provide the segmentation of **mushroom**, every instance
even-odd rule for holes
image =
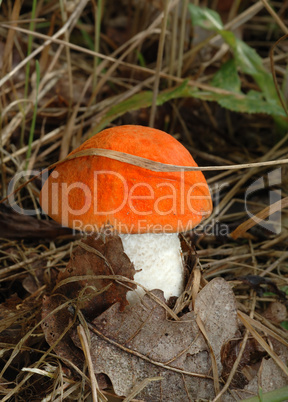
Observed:
[[[184,271],[180,241],[178,234],[192,229],[212,212],[212,204],[209,188],[201,171],[158,172],[102,156],[88,155],[64,161],[56,167],[44,184],[40,194],[40,203],[44,212],[61,224],[88,233],[99,233],[105,225],[110,225],[121,237],[124,249],[137,271],[133,279],[149,290],[160,288],[163,292],[167,301],[171,296],[179,296],[184,288]],[[189,151],[172,136],[162,131],[152,128],[133,125],[127,125],[107,129],[93,136],[70,154],[94,148],[106,149],[123,152],[166,164],[185,166],[197,166]],[[127,296],[129,301],[135,300],[135,292],[130,291]],[[141,295],[145,292],[138,286],[137,293]]]

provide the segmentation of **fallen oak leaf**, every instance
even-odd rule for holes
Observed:
[[[84,360],[82,351],[78,348],[77,349],[71,340],[69,332],[75,322],[76,317],[72,315],[68,305],[69,303],[62,295],[56,294],[57,295],[44,296],[42,303],[42,316],[43,320],[42,327],[47,343],[51,346],[53,346],[54,351],[60,356],[78,367],[84,366],[83,365]]]
[[[91,320],[104,311],[114,303],[119,302],[122,310],[127,304],[126,295],[129,290],[137,288],[135,284],[129,282],[129,287],[125,284],[115,280],[115,276],[120,275],[126,278],[133,280],[135,272],[133,265],[124,252],[122,243],[120,237],[112,234],[101,237],[90,236],[85,239],[80,241],[78,246],[72,255],[65,270],[58,275],[57,281],[60,288],[56,284],[57,291],[72,299],[79,297],[80,293],[84,291],[86,297],[81,299],[78,305],[85,317]],[[70,280],[74,276],[76,280]],[[90,293],[91,297],[87,297]]]
[[[136,397],[141,399],[159,401],[166,400],[187,400],[187,390],[194,398],[199,391],[204,395],[213,395],[213,380],[209,374],[211,365],[208,349],[206,343],[197,326],[194,312],[187,313],[182,321],[175,322],[166,320],[166,311],[146,294],[141,305],[128,306],[121,314],[118,303],[112,306],[89,325],[91,346],[91,353],[95,374],[106,374],[111,380],[114,391],[117,395],[129,395],[135,387],[148,378],[163,377],[163,381],[151,382]],[[72,338],[78,347],[80,347],[76,333]],[[169,399],[161,398],[162,389]],[[161,298],[161,291],[152,291],[156,295]]]
[[[212,279],[198,294],[195,303],[195,312],[201,319],[204,325],[207,337],[215,355],[218,371],[221,372],[223,368],[221,361],[221,349],[229,340],[233,339],[238,329],[238,322],[236,302],[234,294],[229,284],[221,277]]]
[[[131,353],[131,354],[149,362],[159,367],[173,371],[177,373],[185,374],[201,378],[208,378],[212,379],[212,377],[208,375],[187,371],[173,367],[163,363],[156,361],[153,360],[149,358],[145,355],[138,352],[134,350],[132,350],[118,343],[107,337],[97,330],[97,328],[90,323],[88,323],[88,326],[91,330],[93,332],[104,340],[113,345],[116,346],[121,349],[125,352]],[[164,378],[160,377],[157,377],[156,376],[157,380],[162,379]]]
[[[197,324],[195,313],[191,311],[183,315],[179,321],[168,321],[166,310],[148,295],[144,296],[142,304],[127,306],[122,313],[117,303],[87,325],[91,331],[91,354],[96,374],[106,374],[109,378],[117,395],[128,395],[147,379],[162,377],[161,381],[147,381],[147,385],[136,397],[145,400],[169,401],[173,400],[182,401],[213,398],[215,394],[211,366],[210,350]],[[234,335],[238,328],[234,296],[229,286],[223,279],[217,278],[205,286],[205,295],[213,294],[212,300],[219,298],[219,288],[230,289],[222,307],[224,319],[222,322],[220,312],[216,317],[219,328],[223,328],[221,337],[216,330],[217,340],[213,339],[212,332],[213,324],[209,326],[208,319],[214,312],[210,297],[209,311],[206,315],[201,309],[207,307],[200,298],[198,302],[198,313],[207,328],[207,336],[216,357],[217,366],[222,369],[219,348]],[[230,311],[231,330],[223,331],[224,326],[229,319]],[[155,290],[151,292],[158,297],[164,299],[161,291]],[[81,347],[75,333],[72,338],[77,346]],[[226,303],[230,296],[234,302]],[[215,303],[215,308],[221,307],[219,303]]]
[[[220,329],[227,325],[226,321],[221,322],[221,310],[226,318],[231,312],[230,321],[236,325],[232,333],[236,332],[237,324],[234,318],[235,303],[233,294],[228,284],[222,279],[214,279],[201,291],[207,300],[204,304],[200,296],[197,305],[199,315],[205,324],[207,340],[209,340],[210,348],[198,327],[194,312],[190,311],[175,321],[167,320],[170,316],[161,291],[155,291],[147,294],[142,303],[134,306],[126,305],[126,288],[115,280],[121,278],[123,270],[129,270],[129,275],[133,276],[133,265],[124,253],[120,238],[113,235],[96,239],[91,237],[83,241],[74,253],[65,271],[59,274],[58,281],[53,294],[43,302],[43,329],[48,343],[55,346],[54,348],[58,355],[70,361],[78,367],[84,363],[80,345],[73,322],[75,318],[72,306],[80,309],[86,318],[90,319],[95,332],[91,331],[91,354],[97,379],[108,375],[119,395],[130,395],[135,389],[139,389],[148,382],[148,386],[140,392],[139,396],[145,398],[148,389],[148,400],[169,400],[174,395],[180,401],[202,396],[209,398],[215,395],[211,366],[211,347],[216,357],[216,361],[221,373],[222,365],[218,362],[219,346],[231,336],[229,330],[222,336],[216,331],[217,340],[212,338],[214,324],[209,326],[209,316],[214,314]],[[110,368],[99,368],[99,361],[95,362],[95,354],[98,349],[103,364],[111,364]],[[63,309],[55,315],[52,310],[68,301],[73,305],[69,308]],[[110,298],[102,296],[116,286],[122,289],[118,294],[113,291]],[[221,296],[224,304],[218,303],[219,293],[228,295],[228,299],[232,297],[232,302]],[[102,331],[109,329],[109,324],[114,332],[111,336]],[[148,381],[150,378],[164,377],[161,381]],[[216,312],[210,304],[211,299],[215,301]],[[97,345],[93,345],[93,338],[97,337]],[[101,381],[101,388],[105,387],[105,382]],[[132,359],[132,371],[130,362],[127,356]],[[113,301],[117,302],[107,309]],[[57,338],[63,337],[57,344]],[[123,383],[126,387],[123,393]],[[69,326],[74,328],[67,331]]]
[[[80,241],[78,246],[73,253],[70,260],[67,265],[66,269],[58,274],[57,283],[52,294],[43,298],[42,313],[43,322],[42,327],[46,340],[50,346],[55,345],[54,350],[59,356],[71,361],[75,365],[79,367],[83,364],[83,352],[75,346],[71,340],[69,327],[73,327],[75,308],[80,309],[86,318],[92,319],[104,311],[114,303],[119,301],[121,311],[127,303],[126,294],[129,289],[123,285],[120,281],[115,281],[114,277],[118,274],[132,279],[135,271],[132,264],[129,259],[123,251],[122,243],[120,238],[111,234],[105,237],[96,238],[92,236]],[[68,301],[70,302],[70,307],[61,308],[61,306]],[[134,288],[137,286],[129,282],[129,288]]]

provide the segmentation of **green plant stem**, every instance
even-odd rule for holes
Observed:
[[[30,61],[28,61],[26,65],[25,74],[24,98],[27,99],[28,95],[29,84],[30,72]],[[35,22],[34,21],[36,12],[37,0],[33,0],[32,7],[31,15],[31,19],[32,19],[30,23],[29,28],[30,31],[34,31],[35,26]],[[24,115],[21,129],[20,142],[20,146],[23,147],[24,143],[25,120],[25,115]],[[28,57],[31,53],[33,41],[33,35],[29,35],[28,38],[27,53]]]
[[[159,90],[160,74],[162,65],[162,61],[164,48],[166,34],[166,30],[169,10],[169,1],[165,0],[164,5],[164,9],[160,38],[158,47],[157,58],[155,77],[153,91],[153,97],[151,110],[149,122],[149,126],[152,127],[154,126],[155,117],[156,113],[156,104]]]
[[[96,11],[96,18],[95,35],[95,39],[94,37],[95,43],[95,52],[99,53],[100,45],[100,39],[101,25],[102,5],[102,0],[98,0]],[[94,59],[94,63],[93,82],[93,91],[95,90],[97,83],[97,72],[96,74],[98,63],[99,65],[99,57],[95,55]]]
[[[31,154],[32,147],[31,146],[33,141],[35,129],[36,120],[38,105],[38,94],[40,79],[40,69],[38,60],[36,60],[36,93],[34,107],[33,113],[30,130],[28,143],[28,147],[26,155],[26,159],[25,170],[26,170],[28,165]]]

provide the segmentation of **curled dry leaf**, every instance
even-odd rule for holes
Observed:
[[[256,376],[260,366],[262,359],[266,354],[264,350],[260,346],[254,338],[249,338],[236,371],[233,378],[231,382],[230,388],[237,389],[242,389]],[[226,343],[222,349],[221,353],[223,366],[222,377],[226,382],[230,374],[236,359],[238,357],[242,344],[242,336],[239,336],[239,338]]]
[[[141,305],[128,306],[121,313],[119,304],[115,304],[94,320],[90,327],[91,331],[91,354],[96,374],[105,373],[110,379],[117,395],[127,396],[145,379],[161,377],[162,380],[148,382],[147,386],[136,396],[146,401],[169,401],[173,400],[182,401],[201,399],[209,399],[215,396],[211,365],[210,351],[206,341],[198,327],[195,312],[189,312],[183,315],[179,321],[169,321],[164,308],[146,294]],[[208,299],[204,302],[200,293],[199,300],[197,304],[197,312],[205,323],[209,340],[220,366],[220,350],[224,343],[236,334],[237,328],[236,309],[234,296],[227,283],[222,279],[214,279],[204,289],[203,297]],[[152,292],[164,300],[162,291],[156,290]],[[221,294],[227,292],[226,297],[219,297],[219,290]],[[75,333],[74,340],[79,347],[79,342]],[[211,300],[217,301],[214,306]],[[212,333],[215,328],[215,337]]]
[[[54,239],[59,236],[70,235],[72,234],[72,230],[68,228],[62,226],[53,221],[39,220],[30,216],[21,215],[13,211],[13,209],[9,208],[3,204],[0,204],[0,237],[4,238],[13,239],[37,239],[41,238]]]
[[[132,279],[135,271],[132,264],[129,259],[123,251],[122,243],[119,236],[110,236],[95,238],[92,236],[80,241],[79,245],[73,253],[70,260],[67,265],[66,269],[58,275],[56,287],[50,296],[46,296],[43,300],[42,318],[45,318],[42,327],[47,341],[49,345],[54,345],[54,349],[58,355],[69,360],[74,364],[78,366],[82,364],[83,358],[82,352],[71,342],[69,326],[73,327],[74,309],[68,307],[67,302],[69,302],[81,310],[86,318],[91,320],[104,311],[113,304],[118,302],[122,310],[127,303],[126,298],[126,294],[129,289],[123,284],[114,280],[113,275],[119,275]],[[129,283],[129,287],[134,289],[135,285]],[[59,309],[54,313],[52,312],[56,309]]]
[[[43,268],[47,263],[43,257],[41,261],[37,260],[31,263],[30,265],[33,270],[23,279],[22,284],[23,288],[29,293],[32,294],[36,292],[44,285],[51,288],[51,284],[55,282],[57,275],[57,271],[54,267]],[[33,253],[29,254],[29,258],[33,257]]]
[[[64,296],[55,294],[57,295],[45,296],[43,299],[42,314],[42,318],[45,318],[42,324],[42,328],[45,335],[46,340],[50,346],[53,346],[53,350],[62,358],[80,368],[83,364],[84,360],[83,354],[71,341],[70,335],[69,331],[73,324],[73,311],[68,308]],[[61,308],[56,311],[57,307]]]
[[[263,393],[269,392],[274,390],[279,389],[288,385],[288,381],[287,377],[279,367],[275,363],[272,358],[267,359],[263,358],[261,363],[258,372],[244,389],[243,391],[247,391],[246,396],[243,392],[242,396],[248,398],[252,394],[257,395],[261,386]],[[287,348],[285,353],[278,356],[287,364],[288,358]],[[250,394],[249,396],[248,391]]]
[[[125,282],[121,283],[112,277],[118,275],[133,280],[135,271],[131,262],[124,252],[121,240],[118,235],[110,235],[96,238],[92,236],[80,241],[79,245],[73,253],[65,271],[61,272],[58,277],[58,286],[57,293],[61,293],[70,299],[78,298],[82,292],[83,297],[78,300],[78,306],[82,311],[86,318],[91,320],[104,311],[114,303],[119,302],[122,310],[127,305],[126,294],[129,290],[137,288],[134,284]],[[83,278],[87,275],[87,279]]]
[[[19,306],[23,307],[23,300],[14,294],[9,298],[0,304],[0,342],[5,342],[10,343],[19,341],[23,335],[22,324],[23,320],[23,316],[27,313],[27,308],[23,308],[19,309]]]

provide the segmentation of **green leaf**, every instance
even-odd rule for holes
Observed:
[[[264,402],[263,397],[263,391],[262,387],[259,386],[258,390],[258,394],[259,402]]]
[[[288,397],[288,388],[287,386],[276,390],[265,393],[262,392],[261,394],[254,397],[242,400],[242,402],[257,402],[261,401],[266,402],[280,402],[287,401]]]
[[[279,289],[287,294],[285,295],[288,295],[288,285],[286,285],[282,287]]]
[[[258,92],[259,95],[256,96],[257,91],[250,91],[247,95],[236,93],[235,94],[215,93],[214,92],[194,90],[190,89],[190,96],[200,99],[208,101],[215,101],[223,107],[229,110],[242,113],[262,113],[270,115],[275,115],[283,117],[287,117],[285,113],[281,106],[272,102],[267,102],[263,97],[262,93]]]
[[[84,41],[86,44],[88,48],[89,49],[93,51],[95,47],[94,44],[93,40],[88,33],[84,29],[80,29],[80,31],[84,40]]]
[[[272,75],[266,71],[262,63],[262,59],[253,48],[249,47],[246,43],[239,39],[237,39],[233,33],[228,31],[222,30],[224,31],[219,32],[223,38],[230,47],[233,52],[235,59],[237,65],[243,73],[250,75],[254,78],[259,87],[263,92],[267,100],[271,100],[279,104],[278,96],[275,87],[273,80]]]
[[[153,91],[143,91],[119,103],[111,108],[93,130],[92,136],[93,135],[105,128],[109,123],[127,112],[137,110],[141,108],[146,108],[152,105],[153,95]],[[187,86],[187,81],[184,81],[181,85],[173,88],[168,89],[159,93],[157,99],[157,105],[161,105],[169,100],[185,96],[185,91],[184,91]]]
[[[241,81],[238,74],[235,62],[233,59],[232,59],[227,62],[223,64],[214,76],[211,82],[211,85],[215,87],[224,89],[233,92],[240,93],[241,83]]]
[[[191,17],[193,25],[197,25],[200,26],[205,29],[212,30],[219,30],[223,29],[223,24],[221,20],[221,18],[218,13],[213,10],[206,8],[201,8],[192,4],[189,4],[188,7]]]
[[[146,67],[146,62],[144,57],[142,53],[138,51],[137,52],[137,58],[139,62],[140,66],[145,67]]]
[[[286,115],[284,111],[280,105],[276,104],[272,101],[271,102],[264,99],[260,91],[256,97],[256,91],[251,91],[243,98],[236,98],[232,99],[228,97],[223,97],[219,102],[220,105],[227,108],[238,112],[255,113],[264,113],[270,115],[276,115],[286,117]]]
[[[210,100],[215,100],[222,106],[238,112],[259,113],[266,113],[272,115],[279,128],[283,130],[287,129],[287,121],[282,119],[282,117],[287,117],[280,103],[273,79],[271,74],[264,68],[262,60],[255,50],[236,37],[233,32],[224,30],[220,16],[214,11],[189,4],[189,9],[193,24],[216,32],[221,35],[224,40],[229,46],[234,56],[234,65],[225,63],[215,75],[212,81],[212,85],[237,93],[240,93],[240,81],[236,69],[238,69],[244,73],[251,76],[257,84],[261,92],[257,98],[257,102],[253,101],[253,93],[249,93],[246,97],[240,98],[224,95],[220,97],[210,93]],[[231,71],[231,77],[229,81],[229,68]],[[209,94],[205,94],[206,100]],[[265,97],[266,101],[262,98]]]
[[[280,323],[281,327],[282,327],[287,330],[288,330],[288,321],[284,321]]]
[[[265,100],[261,92],[251,91],[246,95],[240,92],[236,77],[235,75],[230,81],[224,82],[227,87],[226,91],[235,86],[235,92],[231,91],[229,94],[225,93],[219,93],[218,87],[214,93],[212,87],[210,91],[203,91],[190,87],[186,80],[179,86],[165,90],[159,93],[157,99],[157,105],[161,105],[170,100],[178,98],[192,97],[203,100],[210,101],[216,101],[222,106],[232,111],[244,113],[262,113],[270,115],[275,115],[281,117],[287,117],[282,107],[272,101]],[[127,112],[149,107],[151,106],[153,97],[153,91],[145,91],[136,94],[112,107],[105,115],[99,123],[95,126],[91,135],[93,135],[105,128],[111,122]],[[227,65],[219,76],[215,78],[216,83],[221,81],[225,76],[225,72],[234,69],[232,65]]]
[[[252,75],[259,73],[259,71],[265,71],[263,67],[261,58],[253,48],[249,47],[246,43],[235,37],[234,33],[229,31],[221,30],[220,34],[225,41],[230,47],[234,54],[235,59],[237,66],[241,69],[243,73],[247,74]]]
[[[26,154],[26,159],[25,170],[27,170],[28,165],[32,150],[32,144],[34,136],[35,130],[36,121],[38,105],[39,83],[40,85],[40,68],[38,60],[37,59],[35,63],[36,71],[36,93],[34,106],[31,124],[30,127],[29,137],[28,142],[28,148]]]

